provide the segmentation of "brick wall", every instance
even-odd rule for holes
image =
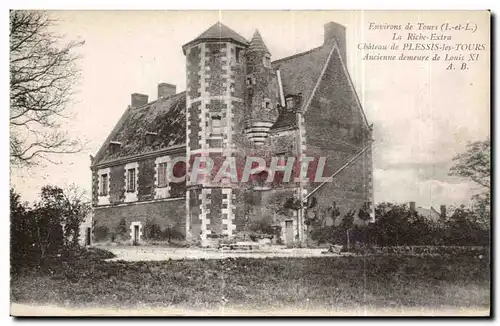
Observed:
[[[357,102],[356,97],[339,59],[338,54],[334,53],[308,110],[304,115],[306,134],[307,154],[311,156],[327,156],[325,170],[323,176],[327,177],[331,175],[368,144],[369,138],[369,132]],[[327,207],[335,201],[343,214],[350,209],[355,209],[357,214],[364,202],[371,201],[371,176],[372,170],[370,153],[365,153],[352,164],[314,195],[318,200],[318,206]],[[312,183],[309,190],[315,188],[319,183]]]
[[[125,219],[126,227],[128,231],[132,222],[141,222],[144,227],[148,221],[159,225],[162,230],[168,227],[173,229],[181,234],[185,235],[185,201],[181,198],[179,199],[168,200],[157,202],[152,202],[132,204],[110,207],[94,208],[94,215],[95,227],[106,226],[110,233],[116,230],[121,220]],[[129,233],[127,232],[125,239],[129,239]]]
[[[139,166],[137,176],[138,180],[137,185],[137,201],[141,202],[153,200],[155,197],[155,188],[156,184],[155,173],[155,157],[144,159],[138,161]],[[109,191],[110,205],[115,205],[124,203],[125,195],[125,186],[126,178],[124,168],[125,164],[121,164],[110,167]],[[185,182],[180,183],[171,183],[170,185],[173,189],[170,193],[170,197],[184,197],[185,193]],[[99,178],[97,168],[93,172],[93,202],[94,206],[97,206],[97,198]],[[162,154],[157,156],[168,155],[172,157],[183,156],[183,153],[176,153],[174,154]]]

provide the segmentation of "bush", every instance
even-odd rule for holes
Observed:
[[[144,228],[144,231],[145,239],[154,240],[162,240],[162,233],[161,229],[159,225],[153,222],[146,222],[146,224]]]

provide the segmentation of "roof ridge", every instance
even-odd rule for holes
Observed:
[[[276,61],[272,61],[272,64],[280,63],[284,61],[296,58],[301,56],[306,55],[319,50],[323,48],[323,46],[320,46],[303,52],[297,53],[293,55],[275,60]]]
[[[161,99],[159,98],[157,99],[152,101],[137,107],[133,107],[133,111],[134,110],[140,109],[153,104],[159,101]],[[170,100],[175,98],[179,96],[179,95],[183,95],[187,92],[185,91],[183,91],[169,96],[167,97],[163,97],[162,99],[166,100]]]
[[[246,46],[248,45],[248,41],[242,36],[234,30],[218,21],[218,22],[211,26],[206,30],[195,38],[182,46],[184,53],[188,45],[194,44],[200,41],[205,40],[223,40],[230,39],[238,43],[242,44]]]

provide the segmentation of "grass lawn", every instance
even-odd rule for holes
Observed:
[[[13,276],[11,280],[11,302],[72,307],[127,307],[131,308],[150,307],[185,308],[190,310],[239,309],[259,311],[265,313],[287,309],[298,309],[302,311],[320,311],[327,314],[348,310],[353,311],[390,309],[395,310],[418,308],[435,310],[446,309],[488,309],[490,302],[490,277],[489,260],[487,256],[481,259],[474,255],[454,256],[359,256],[304,258],[289,258],[202,260],[192,260],[149,262],[114,262],[77,260],[49,276],[32,273]]]

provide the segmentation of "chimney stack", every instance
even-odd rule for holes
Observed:
[[[339,24],[334,22],[329,22],[324,25],[324,41],[323,46],[331,46],[334,41],[336,41],[341,56],[345,64],[347,64],[346,53],[346,30],[345,26]]]
[[[417,211],[416,210],[416,202],[412,201],[413,202],[409,202],[410,211],[413,212]]]
[[[440,205],[440,214],[442,218],[445,218],[446,216],[446,205]]]
[[[176,94],[176,85],[165,83],[159,83],[158,86],[158,98],[164,97],[168,97],[172,96]]]
[[[132,94],[131,95],[131,106],[134,107],[139,107],[144,105],[148,103],[148,95],[138,93],[134,93]]]

